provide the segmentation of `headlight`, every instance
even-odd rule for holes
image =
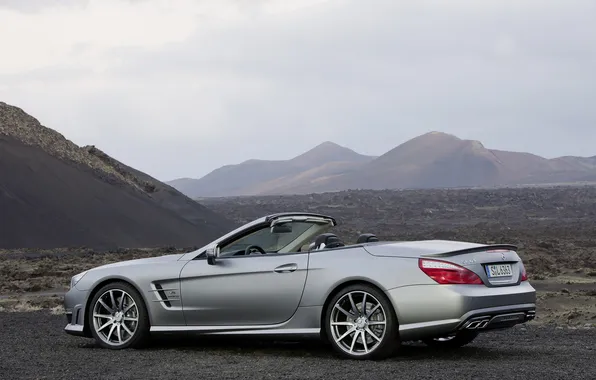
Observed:
[[[77,274],[71,278],[70,287],[71,288],[73,288],[83,277],[87,272],[88,271],[85,271],[78,274]]]

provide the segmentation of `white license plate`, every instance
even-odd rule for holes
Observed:
[[[495,265],[487,265],[486,267],[486,271],[489,278],[503,277],[507,277],[512,276],[513,273],[511,264],[499,264]]]

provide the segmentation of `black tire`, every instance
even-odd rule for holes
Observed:
[[[327,339],[337,354],[344,358],[362,360],[381,360],[389,357],[395,354],[400,344],[398,322],[396,314],[392,305],[383,292],[372,286],[365,284],[356,284],[344,288],[332,297],[325,311],[324,322],[324,327]],[[367,293],[366,305],[371,300],[370,296],[381,305],[381,310],[384,314],[385,326],[384,332],[380,341],[377,334],[376,346],[369,353],[351,353],[342,348],[342,341],[336,342],[332,325],[332,316],[337,315],[337,311],[334,313],[335,304],[340,300],[345,301],[345,297],[349,298],[348,294],[355,292],[363,292]],[[354,333],[362,334],[366,338],[366,332],[370,337],[370,332],[357,330],[346,336],[348,339],[352,339],[352,345],[365,347],[363,343],[369,341],[361,336],[354,339]],[[344,326],[345,330],[340,332],[335,331],[335,335],[343,336],[352,328],[356,326]],[[362,298],[354,301],[354,302],[361,313]],[[370,328],[369,323],[379,323],[379,321],[369,320],[366,317],[366,327]],[[380,311],[376,311],[368,317],[378,317]],[[352,312],[353,308],[345,311]],[[342,317],[346,315],[342,313]],[[351,319],[349,323],[353,323]],[[368,307],[366,310],[370,311]]]
[[[443,340],[439,340],[439,339],[448,337],[443,337],[428,339],[423,339],[422,342],[430,347],[451,349],[456,348],[462,347],[472,342],[479,334],[479,332],[475,330],[462,330],[449,337],[450,339]]]
[[[116,350],[130,348],[140,348],[146,344],[150,335],[149,331],[150,327],[148,313],[143,299],[137,290],[128,283],[117,281],[105,285],[98,290],[95,294],[89,305],[89,309],[87,312],[87,322],[92,335],[98,345],[104,348],[112,349]],[[119,321],[117,328],[128,338],[122,344],[105,342],[106,336],[100,336],[94,323],[94,309],[100,297],[104,296],[107,297],[109,291],[113,291],[112,293],[116,298],[120,293],[122,299],[123,291],[133,300],[136,306],[136,312],[134,316],[138,319],[136,323],[128,321],[128,330],[134,333],[131,335],[127,333],[122,325],[126,323],[126,320]],[[137,326],[133,332],[131,326]],[[108,341],[112,336],[113,332],[108,337]],[[104,319],[101,323],[109,321]],[[125,302],[130,300],[125,297]],[[112,324],[105,328],[111,328]],[[127,308],[125,303],[123,308]],[[102,299],[106,304],[108,303]]]

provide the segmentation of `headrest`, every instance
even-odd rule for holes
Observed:
[[[380,240],[374,234],[370,233],[364,233],[366,234],[361,234],[358,238],[356,243],[359,244],[370,242],[377,242]]]
[[[331,233],[326,233],[318,236],[315,240],[314,244],[314,248],[318,250],[325,248],[334,248],[344,246],[344,244],[335,234]]]

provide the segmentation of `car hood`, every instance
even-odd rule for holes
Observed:
[[[92,270],[103,269],[117,267],[144,264],[160,263],[165,262],[170,262],[179,260],[185,254],[169,254],[171,255],[166,255],[154,257],[122,261],[114,263],[108,264],[93,268]]]
[[[436,254],[441,253],[485,246],[485,244],[481,244],[466,242],[442,240],[426,240],[422,241],[385,242],[381,242],[363,246],[369,253],[375,256],[404,257],[418,257],[422,255]]]

